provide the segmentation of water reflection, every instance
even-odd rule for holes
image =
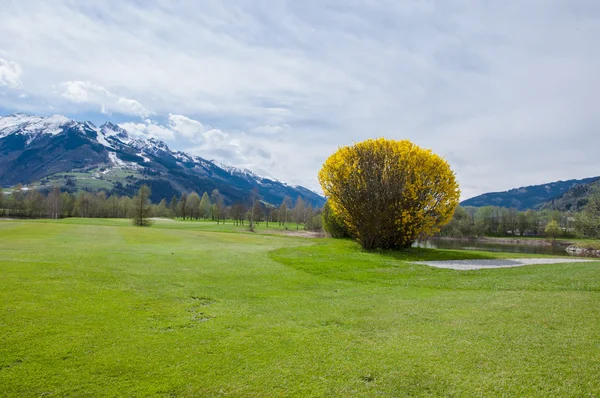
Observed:
[[[558,255],[564,256],[568,254],[565,246],[557,245],[553,246],[549,245],[519,244],[512,243],[508,244],[502,244],[478,240],[456,239],[449,240],[443,239],[433,239],[424,241],[418,241],[412,246],[416,247],[440,249],[469,250],[496,252],[525,253],[531,254]]]

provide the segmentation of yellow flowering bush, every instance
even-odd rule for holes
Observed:
[[[436,233],[441,226],[449,222],[458,204],[460,193],[454,174],[449,165],[443,158],[406,140],[397,141],[380,138],[367,140],[348,147],[341,147],[327,159],[319,173],[319,181],[333,211],[342,221],[365,249],[410,247],[416,239]]]

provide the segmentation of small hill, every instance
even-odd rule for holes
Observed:
[[[585,187],[597,181],[600,177],[593,177],[576,180],[560,181],[537,185],[517,188],[502,192],[498,192],[486,193],[466,200],[460,203],[463,206],[471,206],[475,207],[492,206],[515,208],[521,211],[529,209],[538,209],[547,206],[548,202],[556,201],[569,192],[576,192],[580,195],[587,191]]]
[[[542,209],[546,209],[564,211],[578,211],[582,210],[588,202],[588,197],[596,190],[600,189],[600,180],[596,180],[588,184],[576,185],[560,197],[551,200],[542,205]]]

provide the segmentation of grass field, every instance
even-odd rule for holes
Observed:
[[[55,221],[0,221],[0,396],[171,396],[296,397],[481,396],[600,396],[600,262],[531,266],[498,270],[457,271],[410,264],[411,260],[506,257],[511,255],[413,249],[407,252],[364,253],[353,242],[246,233],[243,228],[204,222],[159,221],[150,228],[134,228],[125,220],[71,220]]]

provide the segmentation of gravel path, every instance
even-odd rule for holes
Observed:
[[[460,270],[472,270],[492,268],[497,268],[516,267],[528,265],[567,263],[582,262],[599,261],[597,260],[561,258],[519,258],[515,259],[501,259],[479,260],[460,260],[438,261],[429,261],[413,262],[416,264],[421,264],[428,265],[433,267]]]

